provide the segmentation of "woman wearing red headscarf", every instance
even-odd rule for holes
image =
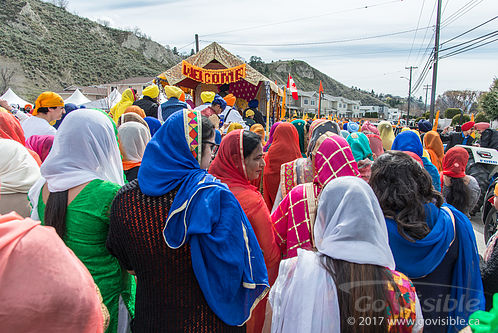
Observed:
[[[271,286],[278,275],[278,268],[280,260],[280,251],[275,239],[270,214],[261,195],[255,186],[251,185],[250,181],[258,178],[265,164],[260,136],[255,133],[238,129],[231,132],[223,139],[216,157],[209,168],[209,173],[224,182],[235,196],[241,205],[251,224],[263,253],[268,272],[269,282]],[[261,332],[264,323],[266,300],[262,300],[254,310],[251,318],[247,324],[247,332]]]
[[[265,157],[266,166],[263,175],[263,196],[269,210],[272,209],[280,182],[280,175],[281,165],[294,160],[302,156],[300,150],[298,133],[295,127],[289,123],[281,123],[275,130],[273,142],[268,151]]]
[[[447,203],[452,205],[460,211],[468,216],[480,197],[480,188],[478,183],[474,177],[465,174],[465,171],[469,157],[468,151],[461,147],[453,147],[445,154],[442,164],[443,172],[442,181],[441,181],[443,189],[442,193]]]
[[[35,160],[39,167],[42,163],[42,162],[38,154],[26,146],[26,142],[24,132],[18,120],[12,114],[8,113],[0,112],[0,138],[15,140],[21,144],[26,147],[30,154]]]

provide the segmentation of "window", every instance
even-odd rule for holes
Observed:
[[[304,104],[308,105],[306,104],[308,104],[308,99],[304,99]]]
[[[313,100],[311,100],[311,105],[315,105],[315,101]]]

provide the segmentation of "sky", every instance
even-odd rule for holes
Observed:
[[[344,84],[379,93],[407,96],[409,87],[409,70],[404,67],[415,66],[412,75],[413,96],[425,96],[424,85],[432,82],[432,69],[424,79],[423,71],[434,45],[437,0],[309,0],[305,1],[221,0],[214,1],[196,0],[133,0],[70,0],[68,10],[79,15],[95,20],[106,20],[115,28],[138,28],[153,40],[188,53],[194,46],[194,35],[199,33],[200,49],[214,41],[248,61],[251,56],[261,57],[266,62],[295,59],[305,61],[317,69]],[[458,44],[498,31],[498,0],[442,0],[441,33],[440,41],[441,45],[441,57],[461,48]],[[488,90],[494,77],[498,77],[498,40],[488,45],[439,60],[437,94],[450,90]],[[455,39],[451,39],[493,18],[490,22]],[[497,40],[498,34],[488,36],[482,43]]]

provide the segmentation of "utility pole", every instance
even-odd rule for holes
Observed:
[[[196,53],[200,52],[199,51],[199,38],[198,34],[195,34],[195,41]]]
[[[424,85],[423,89],[424,89],[426,93],[425,97],[424,112],[424,114],[427,110],[427,100],[428,90],[430,87],[430,85]]]
[[[407,120],[407,127],[409,127],[409,117],[410,113],[411,97],[411,89],[412,75],[412,71],[413,69],[417,69],[419,67],[410,66],[409,67],[405,67],[405,69],[409,69],[410,70],[409,81],[409,90],[408,103]]]
[[[431,125],[434,120],[435,108],[436,86],[437,78],[438,60],[439,46],[440,30],[441,12],[441,8],[442,0],[438,0],[437,14],[437,18],[435,38],[434,58],[433,69],[433,73],[431,89],[431,94],[430,115],[430,119]]]

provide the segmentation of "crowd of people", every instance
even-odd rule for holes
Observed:
[[[158,103],[160,88],[154,84],[144,89],[141,99],[132,88],[124,90],[121,101],[109,110],[88,109],[66,104],[57,93],[43,92],[28,113],[0,100],[0,295],[0,331],[11,332],[379,332],[456,332],[468,326],[471,313],[492,307],[492,295],[498,291],[498,251],[494,251],[497,235],[492,237],[484,257],[479,256],[470,215],[482,192],[476,180],[465,172],[470,155],[461,145],[475,145],[474,127],[479,131],[481,145],[493,145],[495,131],[488,124],[468,122],[458,132],[436,131],[428,121],[420,121],[416,129],[400,129],[385,120],[376,125],[369,122],[287,119],[272,124],[269,133],[265,133],[266,124],[255,99],[239,110],[235,107],[237,98],[222,86],[219,93],[205,91],[198,106],[177,86],[164,86],[167,102]]]

